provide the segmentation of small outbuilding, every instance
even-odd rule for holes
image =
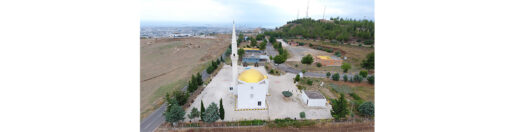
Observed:
[[[311,107],[311,106],[316,107],[325,107],[327,102],[326,99],[320,92],[316,91],[306,91],[302,90],[302,92],[301,97],[304,104]]]

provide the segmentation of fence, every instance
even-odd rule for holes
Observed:
[[[356,119],[346,120],[323,119],[313,120],[278,120],[280,121],[273,120],[269,121],[259,120],[252,120],[233,122],[216,122],[212,123],[198,122],[188,123],[186,122],[176,123],[176,126],[169,123],[164,123],[160,128],[166,129],[181,128],[203,128],[238,127],[260,127],[264,126],[277,127],[281,127],[292,126],[296,127],[316,125],[316,124],[331,123],[347,125],[369,123],[374,123],[374,119],[362,118],[354,118]]]

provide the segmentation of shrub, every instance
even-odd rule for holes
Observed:
[[[358,82],[358,83],[362,82],[363,79],[364,78],[359,75],[354,75],[353,80],[354,82]]]
[[[303,75],[306,71],[304,68],[302,71]]]
[[[243,121],[239,121],[239,125],[245,126],[256,125],[262,125],[266,122],[263,120],[247,120]]]
[[[369,116],[374,116],[374,104],[371,102],[366,102],[362,104],[358,107],[358,113],[359,111],[362,115]]]
[[[372,40],[365,40],[363,43],[366,45],[370,45],[374,43],[374,41]]]
[[[316,65],[317,67],[321,67],[323,65],[321,63],[317,62]]]
[[[303,120],[304,119],[306,115],[305,112],[300,112],[300,116]]]
[[[313,83],[314,82],[310,79],[308,79],[307,82],[308,85],[312,85]]]
[[[188,114],[189,119],[193,119],[199,117],[200,115],[200,113],[196,107],[193,107],[189,115]]]
[[[343,77],[344,82],[347,82],[348,81],[348,77],[345,73]]]
[[[368,76],[368,72],[365,70],[361,70],[359,73],[360,76],[364,78],[366,78]]]
[[[328,73],[327,71],[326,76],[328,79],[331,75],[331,73],[329,72]]]
[[[355,100],[363,100],[359,97],[360,96],[354,93],[350,93],[349,95]]]
[[[283,91],[282,94],[286,97],[291,97],[293,94],[291,92],[287,91]]]
[[[294,83],[298,82],[299,80],[300,82],[300,75],[298,73],[294,79]]]
[[[338,57],[341,57],[341,54],[338,50],[337,53],[336,51],[334,55]]]
[[[298,64],[295,64],[295,67],[298,67]]]
[[[338,81],[340,77],[339,74],[340,73],[336,73],[332,75],[332,80],[337,81]]]
[[[369,84],[374,84],[374,76],[370,76],[368,77],[367,78]]]

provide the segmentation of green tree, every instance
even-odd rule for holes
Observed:
[[[332,104],[331,102],[332,107],[331,114],[333,117],[334,118],[338,120],[338,119],[345,118],[348,113],[349,115],[348,105],[343,93],[341,93],[339,99],[332,100]]]
[[[197,85],[192,83],[192,81],[188,81],[188,84],[187,91],[191,93],[192,92],[194,92],[197,88],[198,86]]]
[[[251,42],[250,46],[254,47],[258,44],[257,43],[256,39],[252,38],[251,37]]]
[[[374,76],[370,76],[368,77],[367,78],[369,84],[374,84]]]
[[[350,68],[351,70],[351,64],[349,63],[344,63],[341,65],[341,69],[343,69],[343,72],[346,73],[347,73]]]
[[[345,73],[343,77],[344,82],[347,82],[348,81],[348,77]]]
[[[374,69],[374,52],[373,52],[369,54],[367,54],[366,59],[362,60],[361,67],[367,69],[367,70]]]
[[[266,42],[262,42],[261,44],[260,42],[259,49],[261,50],[265,50],[266,48]]]
[[[178,104],[182,106],[183,105],[186,103],[189,97],[189,93],[181,91],[182,90],[176,90],[173,94],[174,98],[177,100]]]
[[[203,100],[201,100],[201,109],[200,113],[201,111],[200,116],[202,121],[204,121],[205,108],[203,102]]]
[[[200,115],[200,114],[197,108],[195,107],[193,107],[189,115],[188,114],[189,119],[193,119],[199,117]]]
[[[358,113],[359,111],[362,115],[369,116],[374,116],[374,104],[371,102],[366,102],[362,104],[358,107]]]
[[[331,73],[329,72],[328,73],[327,71],[326,76],[328,79],[331,75]]]
[[[223,105],[222,99],[220,99],[219,103],[220,107],[219,112],[221,121],[222,120],[224,120],[225,115],[225,111]]]
[[[208,107],[205,112],[204,117],[204,121],[210,123],[214,122],[220,118],[219,111],[219,109],[217,105],[213,102],[208,106]]]
[[[197,77],[196,75],[197,83],[199,86],[203,84],[203,82],[201,74],[198,72],[197,73]]]
[[[274,63],[281,64],[285,62],[286,60],[286,58],[280,55],[276,55],[278,56],[273,57],[274,61]]]
[[[317,62],[316,65],[317,67],[321,67],[323,65],[321,63]]]
[[[307,54],[309,55],[304,56],[301,61],[302,64],[306,64],[309,65],[313,63],[313,56],[312,58],[311,54]]]
[[[259,34],[256,36],[256,40],[263,40],[265,38],[264,34]]]
[[[338,81],[340,77],[339,74],[340,73],[336,73],[332,75],[332,80],[337,81]]]
[[[238,44],[242,42],[244,38],[243,34],[240,33],[238,36],[237,43]]]
[[[368,72],[365,70],[361,70],[359,73],[360,76],[364,78],[366,78],[368,76]]]
[[[239,50],[238,48],[237,54],[240,56],[238,57],[242,57],[242,56],[244,53],[245,52],[244,49],[240,48]]]
[[[185,111],[174,101],[170,101],[171,103],[169,109],[165,110],[164,116],[165,114],[165,119],[166,121],[171,123],[175,123],[179,121],[184,120]],[[173,100],[175,99],[170,99]]]

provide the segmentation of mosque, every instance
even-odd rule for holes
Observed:
[[[236,102],[236,110],[256,110],[267,109],[266,100],[266,96],[268,93],[269,84],[268,77],[257,70],[252,68],[242,71],[238,76],[238,67],[237,63],[238,59],[236,38],[234,21],[233,23],[232,40],[231,46],[232,52],[231,56],[232,64],[232,78],[231,82],[232,82],[230,89],[229,87],[230,92],[234,94],[237,98]]]

